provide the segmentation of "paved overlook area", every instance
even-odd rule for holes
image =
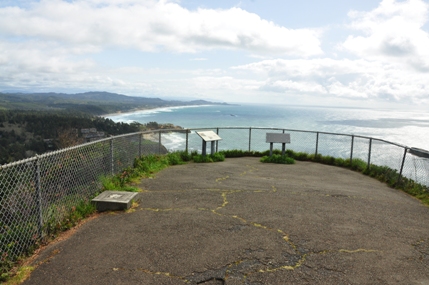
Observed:
[[[244,284],[429,284],[429,208],[402,192],[392,189],[373,179],[345,169],[308,162],[298,162],[294,165],[261,164],[257,158],[237,158],[210,164],[190,164],[171,167],[158,173],[155,178],[142,180],[140,186],[143,190],[140,204],[134,211],[107,213],[85,224],[71,238],[47,247],[34,262],[38,267],[24,284]]]

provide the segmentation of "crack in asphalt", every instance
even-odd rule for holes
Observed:
[[[429,238],[425,239],[421,239],[411,244],[414,248],[414,249],[420,253],[419,260],[429,266]]]

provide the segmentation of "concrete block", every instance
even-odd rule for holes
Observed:
[[[134,192],[116,191],[105,191],[93,199],[92,198],[92,202],[96,204],[96,208],[98,212],[107,211],[125,210],[130,208],[132,204],[132,200],[137,198],[138,193]]]

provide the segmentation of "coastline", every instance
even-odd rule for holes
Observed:
[[[103,117],[105,118],[111,116],[115,116],[131,114],[139,112],[148,111],[153,111],[167,109],[189,108],[196,107],[214,106],[217,104],[206,104],[202,105],[188,105],[172,106],[156,107],[150,108],[152,107],[134,109],[122,112],[121,111],[114,113],[107,114],[97,115],[97,117]]]
[[[427,138],[429,134],[429,112],[399,112],[392,110],[364,109],[354,110],[344,109],[310,108],[282,106],[244,104],[237,106],[220,106],[213,104],[188,106],[186,105],[163,108],[143,108],[146,110],[131,110],[121,113],[116,113],[106,116],[116,122],[126,122],[131,123],[134,119],[144,124],[153,121],[178,125],[184,128],[196,128],[246,126],[261,127],[280,127],[292,130],[303,130],[324,132],[341,133],[370,137],[378,137],[384,140],[416,148],[427,149]],[[197,109],[190,109],[190,107],[200,107]],[[174,110],[170,108],[187,108]],[[127,115],[131,113],[136,115]]]
[[[125,111],[126,112],[119,112],[107,114],[99,115],[98,117],[106,118],[123,115],[138,113],[138,112],[151,111],[170,109],[189,108],[212,106],[217,105],[215,104],[206,104],[202,105],[190,105],[170,106],[158,107],[150,108],[150,107]],[[143,139],[148,140],[154,142],[158,142],[159,138],[157,133],[149,132],[153,129],[147,129],[148,133],[143,134]],[[183,130],[184,128],[170,123],[172,126],[172,128],[175,128]],[[162,125],[168,125],[166,124],[159,124]],[[161,129],[163,128],[162,126]]]
[[[119,111],[115,113],[111,113],[107,114],[97,115],[97,117],[103,117],[105,118],[109,116],[113,116],[125,114],[130,114],[141,111],[152,110],[160,109],[163,107],[158,107],[150,108],[152,107],[148,107],[146,108],[142,108],[134,109],[122,112],[123,111]]]

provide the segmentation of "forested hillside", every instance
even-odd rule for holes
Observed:
[[[227,104],[210,102],[202,100],[186,101],[169,101],[158,98],[134,97],[114,93],[102,92],[88,92],[76,94],[48,93],[0,93],[0,165],[30,157],[39,154],[83,143],[91,139],[97,139],[109,136],[135,132],[147,128],[175,127],[170,124],[165,126],[152,122],[142,125],[138,123],[116,123],[111,120],[98,116],[104,114],[162,107],[192,105],[217,104]]]
[[[78,144],[85,142],[80,129],[94,128],[100,132],[104,132],[105,136],[129,133],[139,131],[142,126],[138,123],[127,124],[125,123],[116,123],[109,119],[97,117],[82,113],[60,112],[22,111],[12,110],[14,111],[0,111],[0,164],[3,164],[33,156],[34,155]]]
[[[186,101],[168,100],[164,100],[159,98],[137,97],[128,96],[114,93],[102,92],[87,92],[85,93],[72,94],[54,93],[0,93],[0,109],[11,110],[32,110],[55,111],[76,111],[94,115],[98,115],[142,109],[146,109],[162,107],[213,104],[226,104],[224,103],[218,103],[201,100]]]

